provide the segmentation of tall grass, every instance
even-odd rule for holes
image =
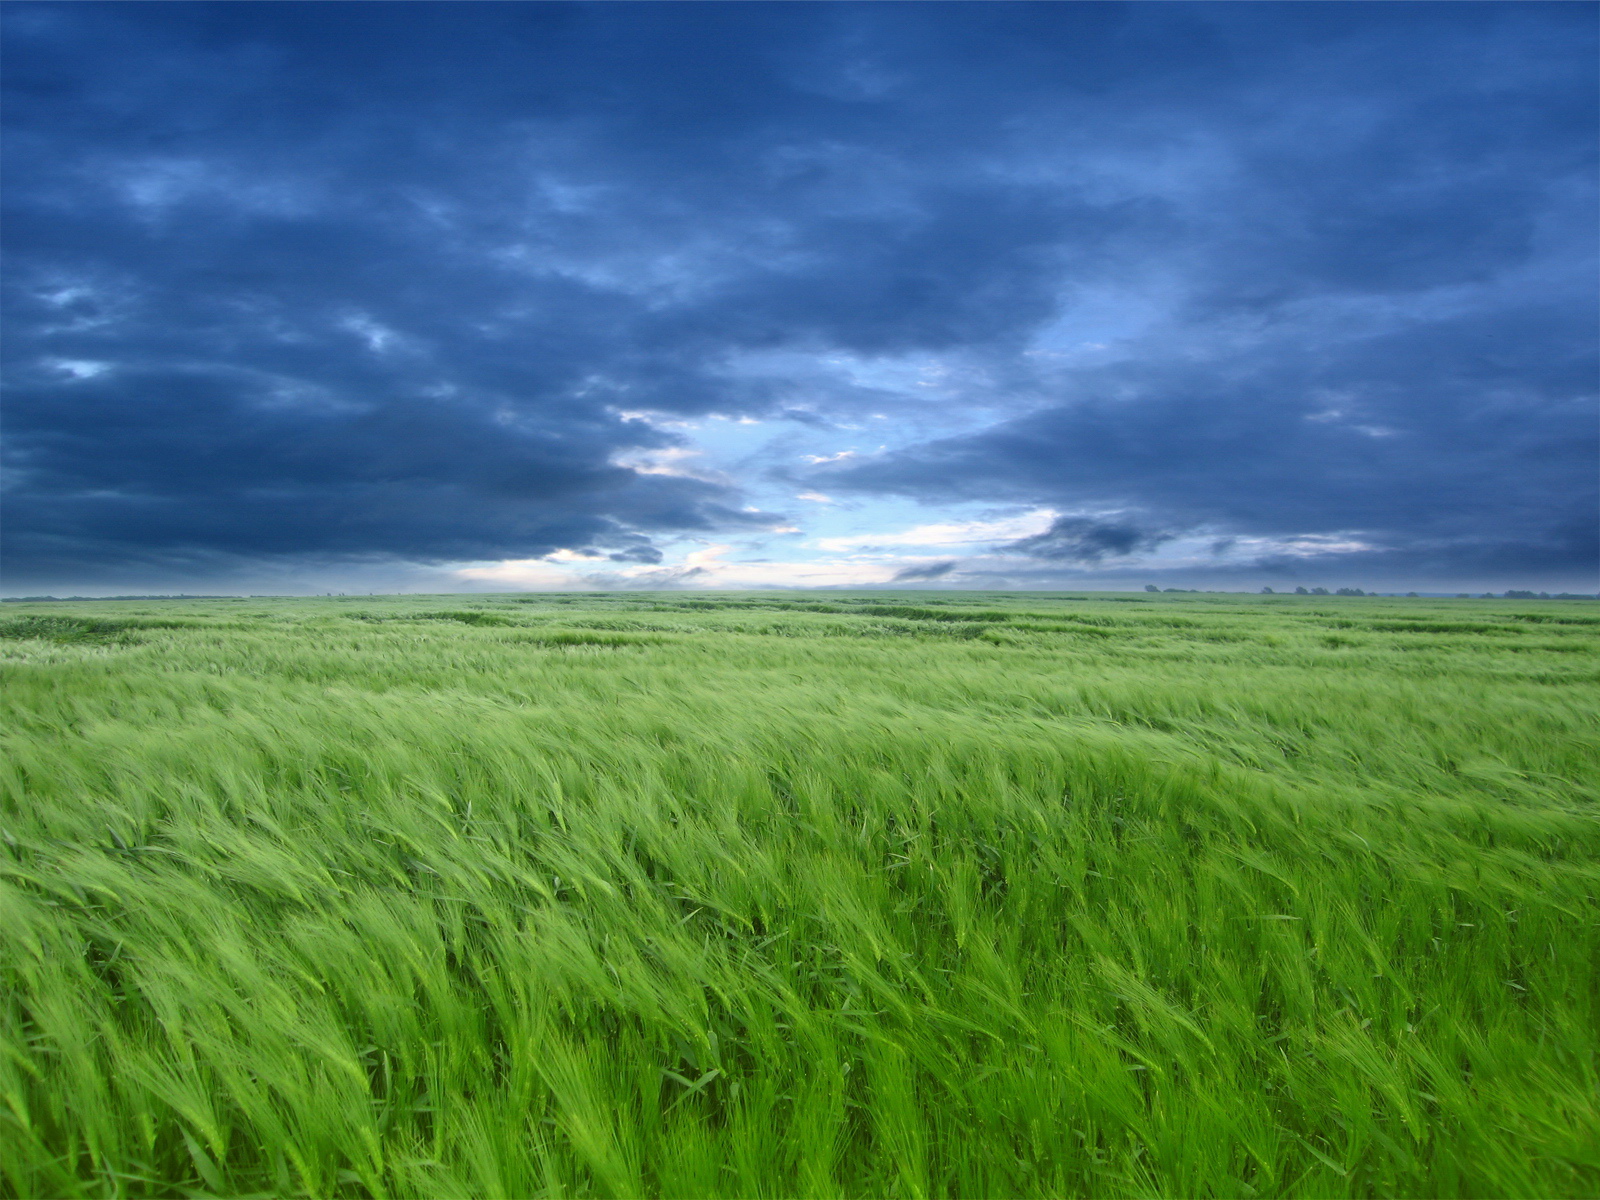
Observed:
[[[36,1196],[1520,1196],[1593,1196],[1600,1188],[1599,614],[1580,603],[942,595],[523,597],[8,605],[0,620],[8,742],[0,782],[0,1165],[9,1192]]]

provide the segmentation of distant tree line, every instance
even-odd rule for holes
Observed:
[[[1470,593],[1458,593],[1456,597],[1461,599],[1562,600],[1600,600],[1600,594],[1535,592],[1530,590],[1509,590],[1500,594],[1486,592],[1476,597]],[[1296,586],[1292,594],[1306,596],[1393,596],[1398,594],[1369,592],[1359,588],[1340,587],[1330,592],[1328,588]],[[1199,594],[1200,589],[1162,588],[1148,583],[1143,590],[1148,593],[1160,593]],[[1257,594],[1270,595],[1290,593],[1277,593],[1271,586],[1262,586]],[[1405,598],[1420,598],[1416,591],[1405,593]]]
[[[1585,600],[1600,599],[1598,595],[1565,592],[1553,594],[1545,592],[1534,592],[1526,590],[1509,590],[1497,597],[1492,593],[1485,593],[1479,598],[1490,599],[1498,598],[1511,599],[1581,599]],[[1467,593],[1460,596],[1466,597]]]

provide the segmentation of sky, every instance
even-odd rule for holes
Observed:
[[[786,587],[1578,590],[1597,589],[1596,5],[1585,3],[252,3],[7,3],[5,7],[5,594],[230,593]]]

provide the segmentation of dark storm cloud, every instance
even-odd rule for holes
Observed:
[[[955,570],[958,564],[954,559],[942,562],[910,567],[900,570],[893,576],[891,581],[896,583],[918,581],[929,581],[943,578]]]
[[[729,372],[752,351],[944,356],[970,369],[969,403],[1001,415],[989,428],[829,475],[829,486],[1127,511],[1129,527],[1269,538],[1359,530],[1377,560],[1484,573],[1573,569],[1593,542],[1592,271],[1593,20],[1580,5],[863,5],[13,4],[7,8],[8,581],[71,581],[161,569],[203,574],[253,560],[448,562],[576,549],[631,563],[659,561],[659,536],[758,521],[732,486],[617,466],[674,438],[628,412],[779,414],[843,423],[883,396]],[[1093,563],[1096,544],[1065,531],[1057,560]],[[1060,341],[1112,342],[1103,362]]]
[[[1084,564],[1097,564],[1109,557],[1127,556],[1141,550],[1152,549],[1173,538],[1173,534],[1140,529],[1131,523],[1076,517],[1058,517],[1044,532],[1005,544],[1001,550],[1039,559]]]
[[[607,558],[612,561],[630,563],[655,564],[664,560],[662,552],[642,538],[636,538],[633,544],[621,550],[608,554]]]

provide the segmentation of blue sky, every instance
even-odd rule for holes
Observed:
[[[229,3],[13,3],[6,5],[6,592],[321,591],[770,586],[1137,588],[1596,589],[1596,7],[1586,3],[784,3]]]

